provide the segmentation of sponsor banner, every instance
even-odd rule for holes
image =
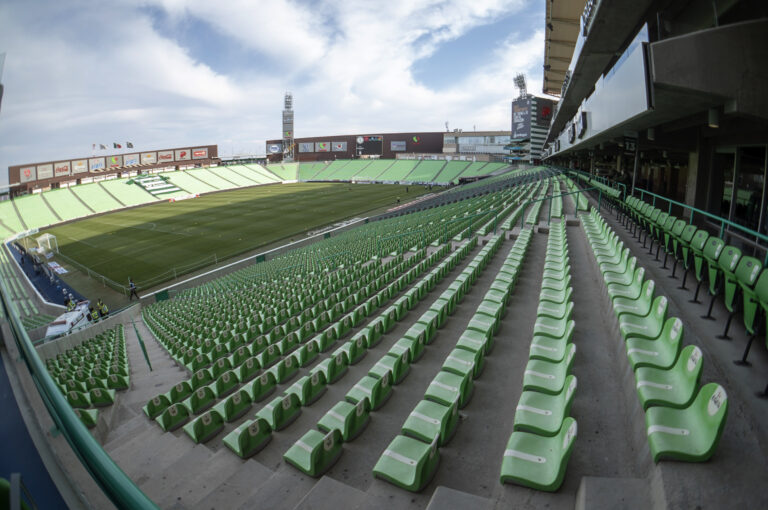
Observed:
[[[53,177],[53,164],[47,164],[45,165],[37,165],[37,173],[38,179],[48,179]]]
[[[191,158],[190,150],[188,149],[183,149],[179,150],[175,150],[175,160],[179,161],[186,160],[190,160]]]
[[[107,164],[108,168],[117,168],[123,166],[122,163],[122,155],[115,155],[107,157]]]
[[[311,142],[301,142],[303,143],[299,143],[299,152],[302,153],[309,153],[314,152],[314,144]]]
[[[394,152],[400,151],[402,152],[406,151],[406,141],[391,141],[390,143],[391,147],[391,151]]]
[[[174,154],[172,150],[168,150],[170,151],[158,151],[157,156],[157,161],[161,163],[166,162],[170,162],[174,161]]]
[[[537,125],[541,127],[549,127],[551,121],[554,108],[554,101],[549,100],[541,98],[537,98]]]
[[[329,152],[330,150],[330,142],[316,142],[315,147],[315,151],[318,152]]]
[[[105,158],[102,157],[98,158],[93,158],[89,159],[89,171],[93,172],[100,171],[105,169]]]
[[[194,148],[196,149],[192,149],[192,155],[193,159],[204,159],[208,158],[208,149],[206,148]]]
[[[531,122],[531,98],[526,99],[521,99],[513,101],[512,114],[512,138],[530,138]]]
[[[141,158],[140,156],[141,162],[140,160],[141,164],[153,164],[157,162],[157,153],[153,152],[149,152],[145,153],[141,153]]]
[[[346,140],[341,142],[333,142],[332,147],[332,151],[335,152],[346,152],[347,150],[347,144]]]
[[[58,162],[54,164],[54,176],[57,177],[63,176],[67,176],[71,174],[71,170],[70,161],[64,162]]]
[[[138,165],[140,162],[140,158],[139,154],[129,154],[123,156],[123,165],[125,166],[134,165]]]
[[[281,144],[272,144],[268,145],[267,150],[270,154],[277,154],[281,152]]]
[[[72,174],[83,173],[88,172],[88,164],[87,160],[83,159],[84,160],[78,160],[72,161],[72,169],[71,167]]]
[[[36,167],[32,166],[27,166],[29,167],[24,167],[20,168],[20,182],[23,183],[30,182],[36,180],[37,176]]]

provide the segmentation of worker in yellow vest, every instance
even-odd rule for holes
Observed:
[[[109,310],[106,304],[102,302],[103,301],[99,298],[97,302],[97,308],[99,313],[102,318],[107,317],[109,313]]]
[[[98,322],[99,318],[99,314],[97,310],[96,311],[93,307],[89,307],[90,317],[91,322],[96,323],[94,322]]]

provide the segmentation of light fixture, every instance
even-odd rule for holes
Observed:
[[[547,25],[546,25],[549,30],[552,31],[554,30],[554,27],[552,23],[550,22],[551,23],[547,23]]]
[[[719,112],[717,108],[709,108],[708,113],[708,126],[711,128],[719,128]]]
[[[647,139],[650,141],[654,141],[655,139],[655,128],[651,127],[652,128],[648,128],[647,133]]]

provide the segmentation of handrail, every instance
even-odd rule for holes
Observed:
[[[622,199],[626,199],[627,193],[627,186],[623,183],[615,181],[612,181],[606,177],[594,175],[588,173],[580,170],[572,169],[564,169],[565,172],[569,173],[574,174],[581,180],[585,179],[590,180],[596,180],[607,186],[612,188],[616,187],[621,188],[622,194]]]
[[[601,208],[602,190],[596,187],[590,187],[592,188],[578,189],[577,191],[567,192],[556,195],[548,195],[542,198],[530,199],[523,204],[526,209],[530,204],[547,200],[551,200],[553,198],[583,193],[592,190],[598,190],[599,194],[598,201],[598,212]],[[550,225],[551,219],[551,201],[547,224]],[[521,228],[524,226],[524,213],[521,217]],[[578,212],[578,196],[576,206]]]
[[[20,353],[24,360],[40,395],[52,419],[82,463],[93,478],[116,507],[122,509],[158,509],[157,505],[143,493],[104,450],[79,419],[61,392],[44,365],[13,308],[9,303],[6,282],[0,279],[0,299],[2,308],[8,317],[10,329]]]
[[[768,245],[768,235],[765,235],[739,224],[711,213],[652,192],[641,188],[636,188],[640,193],[640,200],[644,200],[645,194],[654,198],[652,204],[655,208],[655,202],[657,198],[666,201],[669,205],[669,210],[671,213],[671,206],[675,205],[680,207],[684,210],[690,211],[689,224],[693,224],[693,220],[694,214],[699,214],[720,223],[720,232],[718,237],[722,239],[725,232],[726,225],[764,242]],[[767,251],[765,264],[768,264],[768,246],[757,246]]]

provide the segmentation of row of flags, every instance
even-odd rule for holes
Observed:
[[[99,144],[94,143],[92,146],[93,150],[97,150],[97,146],[99,150],[107,150],[107,145],[103,144]],[[123,147],[124,146],[120,143],[115,143],[117,142],[113,143],[113,148],[116,149],[122,149]],[[125,148],[134,148],[134,146],[132,142],[126,142],[125,144]]]

